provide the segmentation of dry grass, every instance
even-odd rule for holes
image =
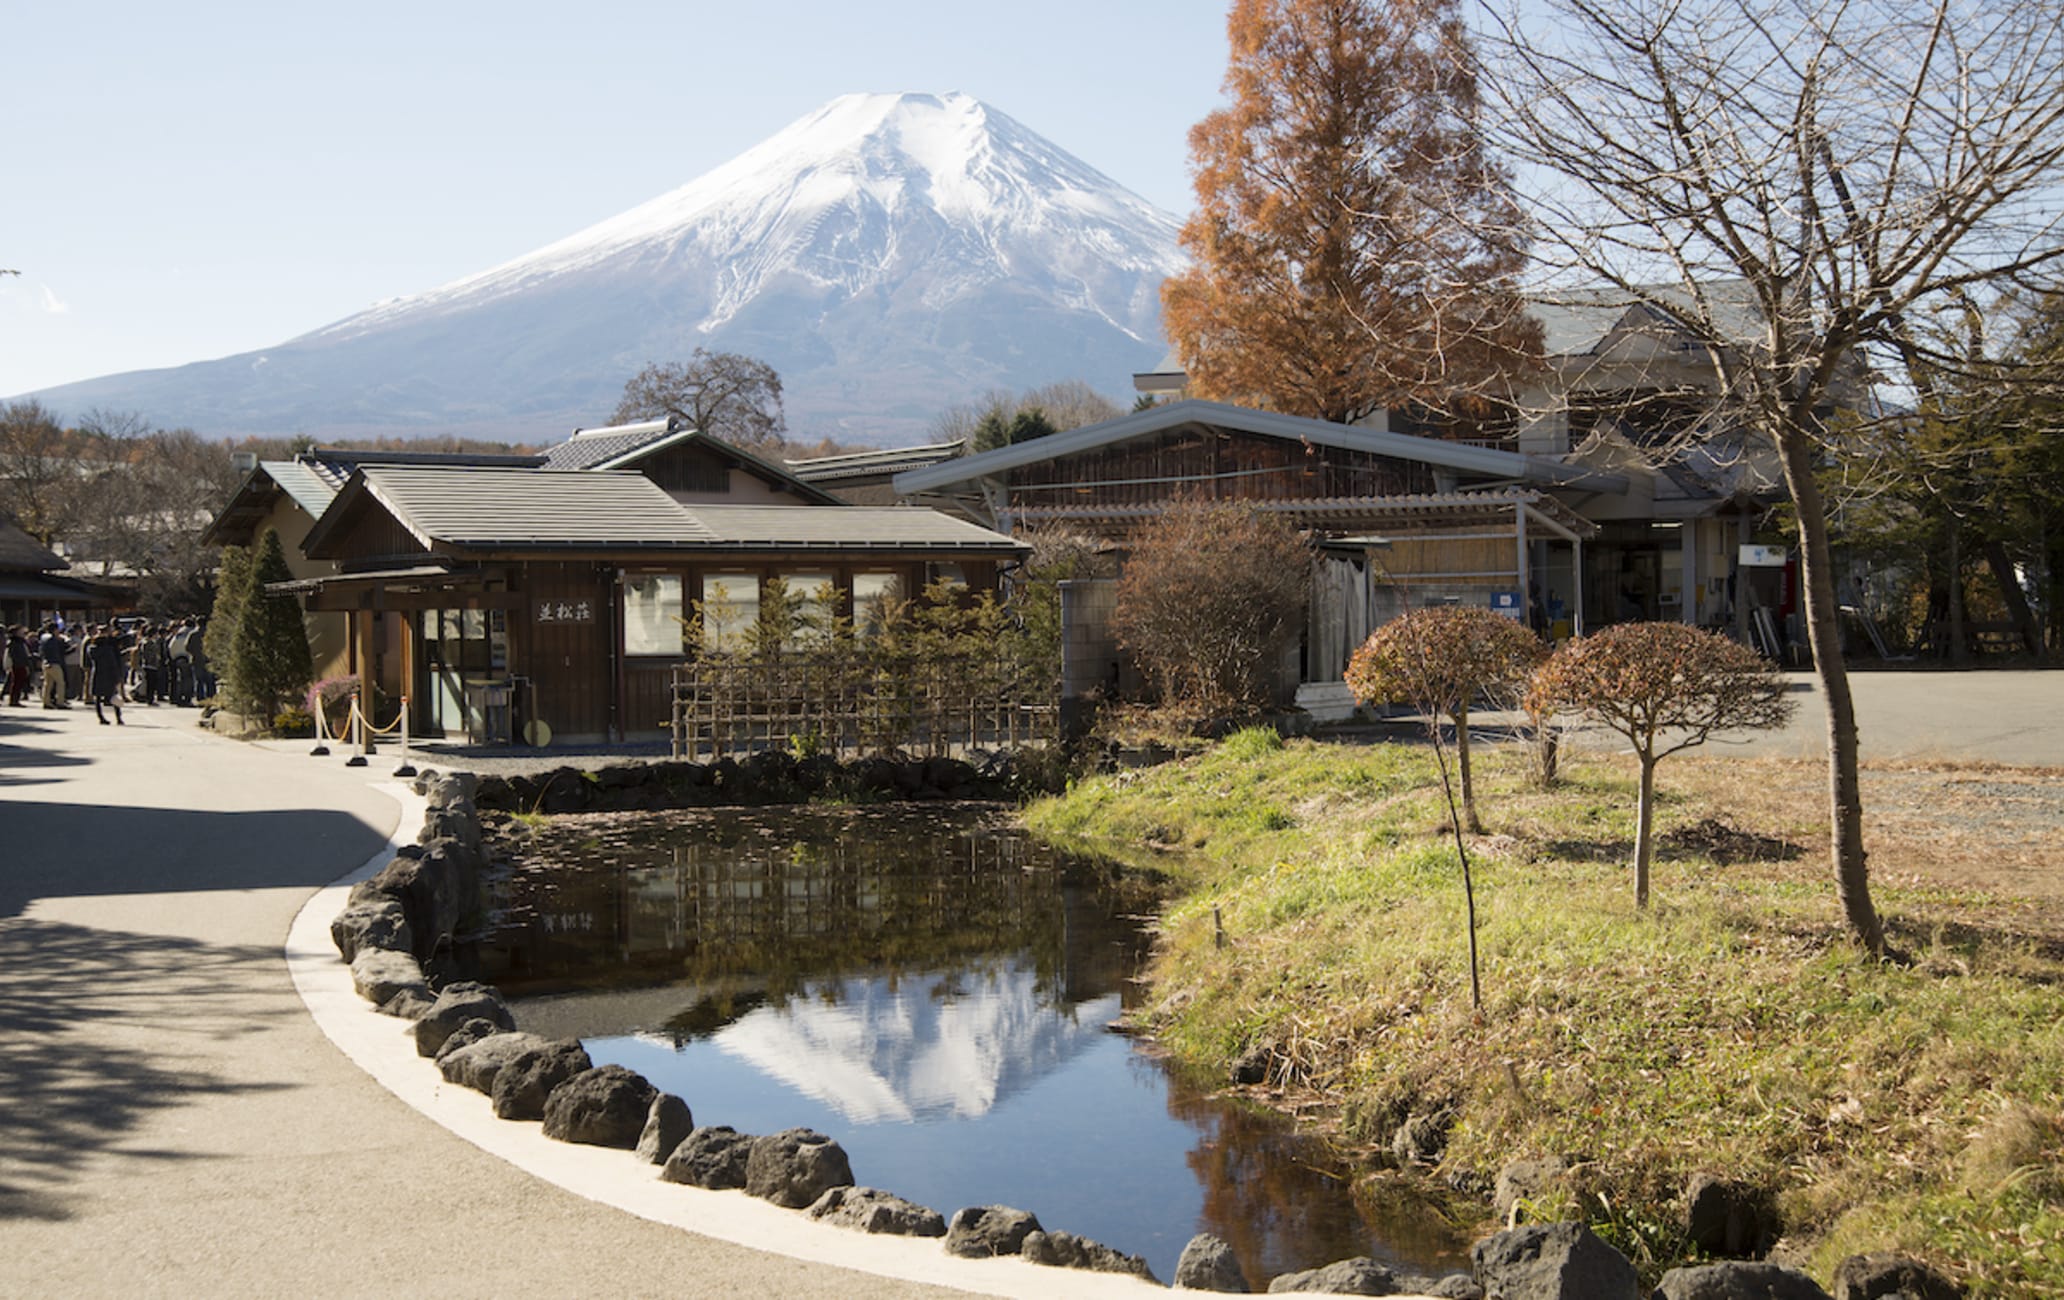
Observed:
[[[1867,781],[1867,832],[1879,904],[1911,964],[1880,967],[1845,943],[1827,861],[1826,796],[1816,765],[1783,760],[1681,757],[1663,765],[1655,907],[1637,912],[1626,877],[1633,815],[1631,760],[1583,758],[1552,792],[1526,786],[1518,753],[1491,753],[1479,776],[1490,834],[1475,841],[1486,1003],[1480,1020],[1469,1008],[1457,876],[1428,752],[1415,746],[1329,747],[1236,737],[1218,750],[1157,770],[1090,782],[1028,814],[1037,827],[1174,867],[1191,891],[1167,912],[1152,1026],[1178,1055],[1221,1064],[1256,1042],[1275,1050],[1278,1098],[1306,1109],[1316,1101],[1348,1137],[1379,1146],[1407,1113],[1452,1107],[1459,1115],[1446,1159],[1449,1174],[1484,1178],[1509,1158],[1551,1153],[1579,1158],[1583,1173],[1557,1211],[1584,1213],[1652,1273],[1686,1257],[1673,1202],[1687,1175],[1701,1169],[1770,1188],[1787,1216],[1790,1252],[1825,1277],[1840,1252],[1908,1248],[1960,1273],[1979,1295],[2064,1294],[2064,1169],[2055,1139],[2064,1080],[2064,900],[2045,857],[2045,828],[2064,824],[2064,774],[1977,768],[1873,767]],[[1212,937],[1215,911],[1233,939],[1224,949]]]

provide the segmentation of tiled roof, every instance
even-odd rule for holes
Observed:
[[[39,573],[61,570],[67,567],[67,562],[39,543],[28,533],[10,520],[0,519],[0,571]]]
[[[427,547],[539,549],[672,547],[715,540],[649,479],[635,473],[590,472],[574,473],[515,468],[467,468],[364,465],[355,480]]]
[[[545,468],[556,470],[586,470],[611,463],[652,444],[666,440],[684,428],[675,421],[660,419],[615,426],[578,430],[566,441],[544,451]]]
[[[873,477],[927,467],[962,454],[968,445],[965,438],[949,442],[821,457],[787,460],[787,467],[797,478],[810,483],[834,482],[861,477]]]
[[[682,508],[723,544],[756,549],[919,550],[983,551],[1014,554],[1027,546],[1001,534],[927,508],[855,506],[824,507],[704,505],[697,503]]]
[[[334,463],[296,459],[291,461],[261,461],[259,467],[312,518],[320,518],[350,473]]]
[[[369,496],[429,550],[528,552],[577,550],[718,551],[756,550],[937,551],[1013,554],[1025,548],[1013,539],[928,509],[895,507],[680,505],[641,474],[627,471],[559,472],[518,468],[365,465],[314,528],[304,545],[312,558],[325,558],[326,544],[355,499]]]

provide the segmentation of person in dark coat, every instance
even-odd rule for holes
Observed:
[[[124,666],[120,639],[111,628],[104,625],[97,627],[86,648],[86,667],[89,691],[98,718],[103,726],[110,722],[104,711],[104,705],[114,709],[114,724],[122,725],[121,696]]]
[[[70,707],[66,699],[65,662],[70,645],[53,620],[45,624],[37,649],[42,668],[41,704],[44,709],[61,709]]]
[[[15,625],[7,630],[4,652],[5,688],[9,705],[22,706],[24,695],[28,692],[31,672],[36,656],[28,641],[26,627]]]

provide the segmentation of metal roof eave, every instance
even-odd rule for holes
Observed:
[[[1163,404],[1130,415],[896,475],[891,486],[900,495],[908,496],[997,475],[1022,467],[1190,425],[1307,442],[1500,477],[1619,493],[1627,491],[1627,478],[1515,453],[1205,401],[1192,399]]]

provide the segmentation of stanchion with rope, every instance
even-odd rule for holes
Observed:
[[[401,752],[399,765],[391,773],[396,777],[413,777],[418,774],[417,769],[409,762],[409,725],[410,703],[408,695],[402,695],[400,702],[400,711],[397,723],[399,731]]]
[[[313,717],[316,744],[310,751],[310,756],[325,757],[330,755],[329,741],[337,738],[328,734],[325,703],[318,696],[313,711]]]
[[[355,700],[352,706],[354,724],[357,728],[359,752],[347,761],[346,766],[361,767],[367,765],[367,755],[379,752],[371,737],[382,735],[397,734],[402,735],[403,753],[402,765],[407,766],[406,742],[407,697],[402,697],[403,708],[395,723],[384,728],[374,727],[359,709]],[[396,775],[404,774],[397,770]]]

